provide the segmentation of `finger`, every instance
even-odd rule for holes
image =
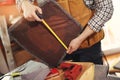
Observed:
[[[71,54],[72,48],[73,47],[69,46],[67,52],[69,54]]]
[[[32,17],[27,17],[25,18],[29,21],[34,21],[36,20]]]
[[[38,10],[36,10],[39,15],[42,15],[42,11],[41,8],[37,7],[35,8]],[[39,17],[38,15],[34,17],[38,17],[40,19],[35,18],[39,21],[43,20],[42,19],[42,17]]]
[[[34,11],[33,16],[36,21],[41,21],[41,20]]]
[[[37,11],[41,14],[42,14],[42,12],[41,8],[37,7]]]
[[[28,21],[36,21],[33,19],[25,19]]]

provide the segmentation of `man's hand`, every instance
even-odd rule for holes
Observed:
[[[91,26],[86,26],[85,30],[77,37],[71,41],[68,48],[66,52],[69,54],[70,54],[77,50],[77,48],[78,50],[80,46],[83,41],[94,33],[96,33],[89,27]]]
[[[78,37],[74,39],[70,42],[68,49],[66,53],[70,54],[75,51],[81,46],[79,45],[83,42],[78,38],[80,37]]]
[[[42,13],[41,7],[40,9],[39,7],[34,5],[27,1],[23,1],[22,5],[21,6],[23,13],[24,18],[28,20],[29,21],[41,21],[41,19],[36,15],[36,11],[38,11],[41,15]]]

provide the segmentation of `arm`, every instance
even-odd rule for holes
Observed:
[[[81,44],[86,38],[94,33],[95,33],[92,29],[91,30],[89,26],[86,26],[85,30],[77,37],[70,42],[68,49],[66,53],[70,54],[75,51],[79,48]]]
[[[113,13],[113,8],[112,1],[110,0],[94,0],[95,7],[93,8],[95,8],[95,12],[93,16],[89,21],[88,24],[82,33],[77,37],[71,41],[68,48],[67,53],[71,54],[72,52],[76,51],[84,40],[93,34],[93,33],[98,32],[100,31],[102,27],[105,23],[106,22],[110,19]]]
[[[93,17],[89,20],[88,24],[93,31],[98,32],[99,32],[106,22],[112,17],[113,11],[113,7],[112,0],[94,0],[95,8],[94,6],[95,12],[95,13]]]

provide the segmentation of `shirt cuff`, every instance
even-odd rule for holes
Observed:
[[[88,23],[89,26],[93,31],[98,32],[99,32],[104,25],[99,25],[98,22],[94,21],[95,20],[90,20]]]

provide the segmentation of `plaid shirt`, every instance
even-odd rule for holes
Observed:
[[[113,7],[112,0],[84,0],[85,4],[91,9],[94,9],[95,11],[95,13],[93,17],[89,20],[88,24],[92,30],[97,31],[95,32],[99,32],[101,29],[103,25],[104,27],[105,22],[107,22],[111,17],[113,13]]]
[[[113,7],[112,0],[84,0],[84,1],[86,5],[87,6],[91,9],[94,9],[95,11],[95,13],[93,17],[89,20],[88,24],[92,30],[96,31],[94,32],[99,32],[101,29],[103,25],[104,27],[105,22],[107,22],[111,17],[113,13]],[[23,0],[16,0],[18,6],[21,4]],[[43,0],[38,0],[38,2],[45,1]],[[33,0],[28,0],[31,1],[35,1]]]

